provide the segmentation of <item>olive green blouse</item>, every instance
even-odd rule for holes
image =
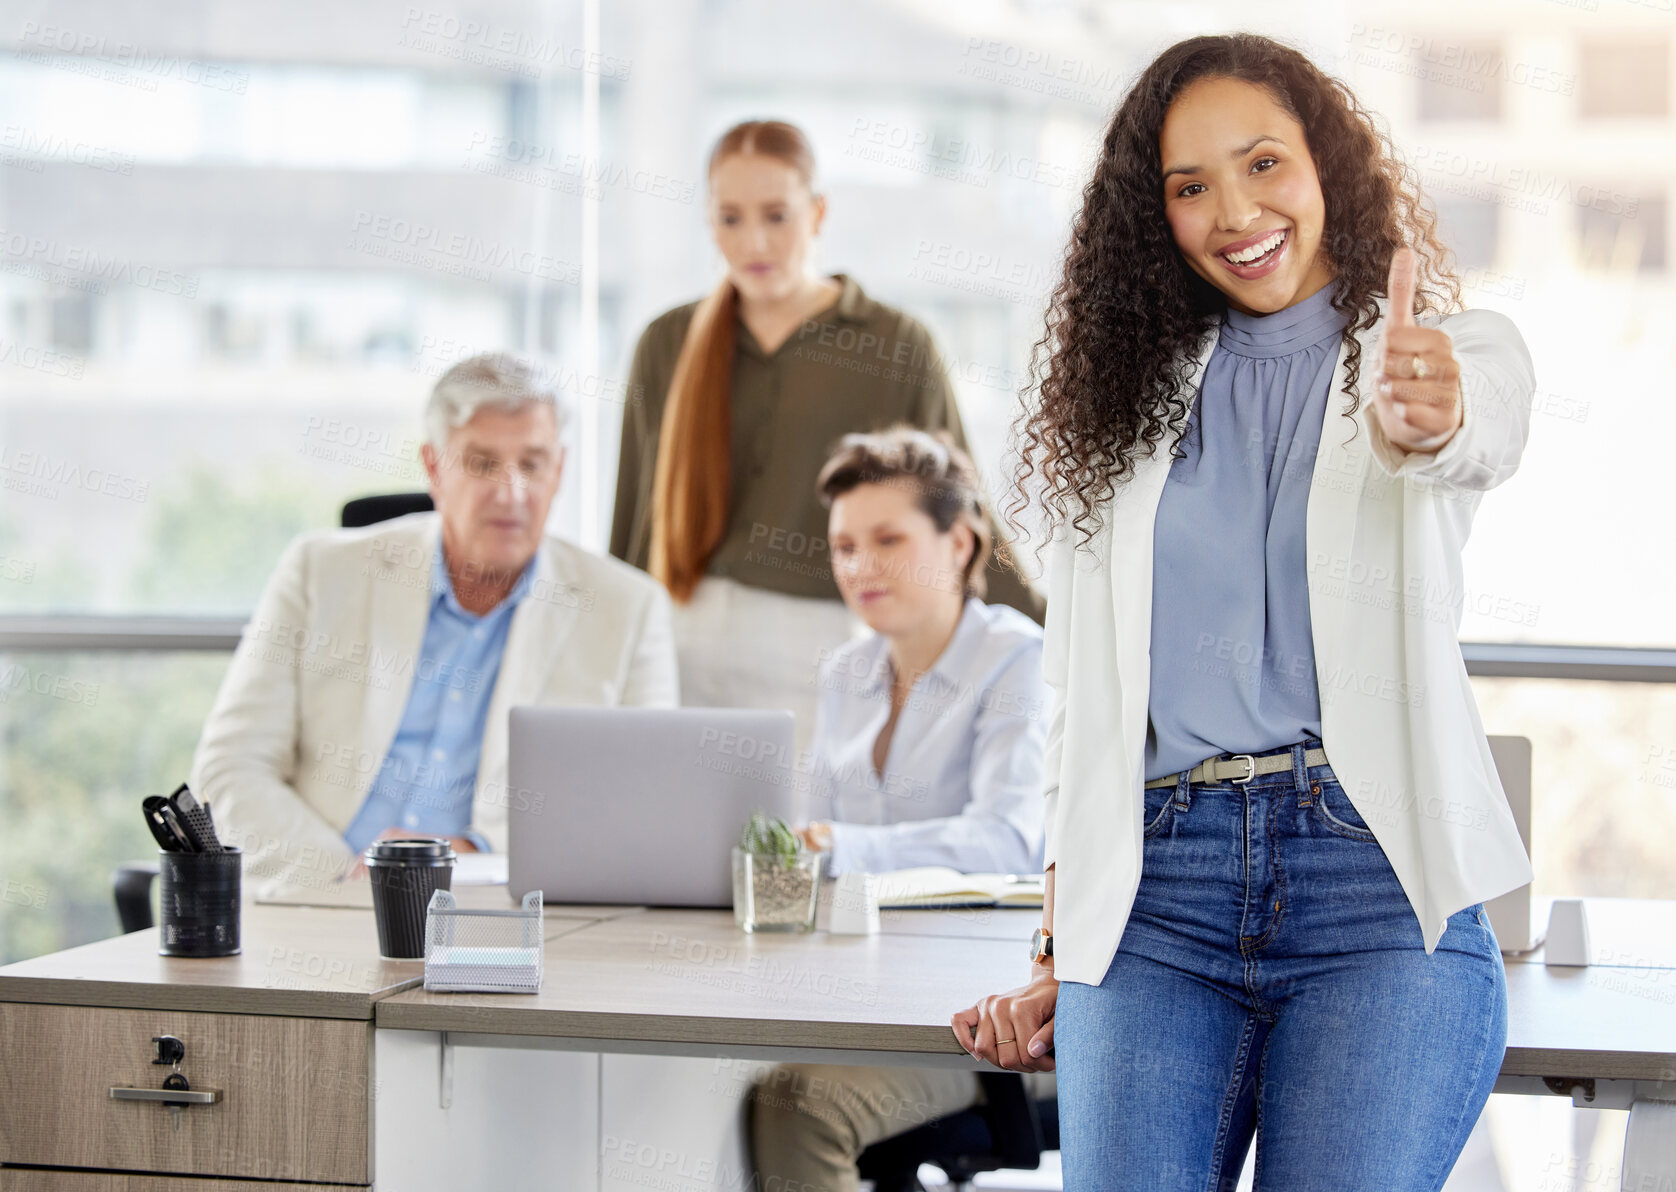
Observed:
[[[912,317],[867,297],[851,277],[837,274],[843,290],[836,304],[811,317],[773,353],[764,352],[741,318],[738,323],[733,375],[731,448],[733,467],[728,527],[708,565],[706,574],[793,596],[837,599],[826,542],[828,515],[814,492],[817,475],[843,435],[905,422],[930,430],[947,429],[962,447],[966,445],[953,388],[927,330]],[[697,302],[675,308],[652,321],[639,339],[628,377],[610,553],[643,569],[648,567],[653,479],[664,405],[675,365]],[[1042,596],[992,559],[987,572],[988,602],[1010,605],[1042,621]]]

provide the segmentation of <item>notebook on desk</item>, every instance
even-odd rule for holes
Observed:
[[[1030,908],[1043,906],[1044,881],[1041,875],[967,874],[951,868],[933,866],[912,868],[878,874],[879,906],[883,909],[931,909],[982,906]]]

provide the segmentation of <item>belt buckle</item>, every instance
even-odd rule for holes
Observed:
[[[1228,761],[1243,761],[1247,767],[1247,773],[1242,777],[1235,777],[1228,780],[1236,784],[1246,784],[1255,777],[1255,756],[1248,754],[1240,754],[1231,756]]]

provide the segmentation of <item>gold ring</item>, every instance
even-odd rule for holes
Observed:
[[[996,1043],[997,1046],[1008,1043],[1014,1043],[1015,1039],[1010,1038],[1005,1040],[997,1040]]]
[[[1415,379],[1423,380],[1429,375],[1429,371],[1423,359],[1419,354],[1415,354],[1412,358],[1411,370]]]

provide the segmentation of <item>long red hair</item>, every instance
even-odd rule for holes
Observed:
[[[709,560],[725,534],[731,494],[731,390],[738,297],[732,281],[726,279],[696,307],[674,368],[661,420],[652,498],[650,571],[678,601],[687,602],[705,572]],[[726,131],[710,153],[707,172],[710,176],[724,159],[735,154],[763,154],[791,166],[812,189],[814,182],[814,156],[808,140],[797,127],[781,121],[746,121]]]

